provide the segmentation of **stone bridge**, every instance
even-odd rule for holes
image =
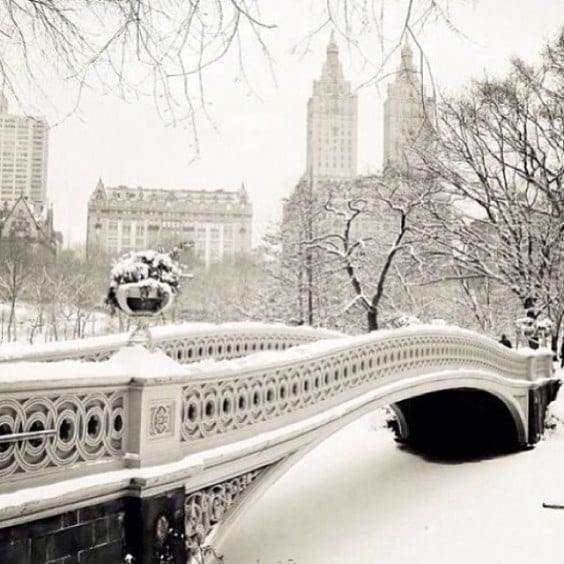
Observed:
[[[554,399],[559,384],[553,375],[550,350],[515,352],[486,337],[456,328],[419,327],[348,337],[326,331],[255,324],[230,324],[161,328],[153,331],[153,349],[127,346],[127,335],[31,349],[17,347],[0,350],[0,513],[0,549],[8,562],[67,564],[71,562],[117,564],[129,552],[137,563],[150,564],[170,555],[173,562],[184,563],[202,547],[216,543],[249,504],[313,447],[358,417],[384,405],[396,412],[400,439],[408,441],[451,430],[453,411],[465,417],[465,439],[502,430],[505,438],[524,448],[540,440],[547,404]]]

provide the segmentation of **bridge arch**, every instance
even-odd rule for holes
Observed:
[[[460,390],[469,390],[486,394],[495,399],[503,407],[513,423],[517,447],[526,445],[527,431],[526,404],[519,400],[523,391],[522,399],[526,400],[526,391],[518,389],[517,396],[513,395],[515,386],[502,381],[496,374],[483,371],[468,371],[463,376],[459,371],[445,372],[418,378],[417,382],[400,389],[396,389],[377,397],[368,398],[356,408],[327,424],[313,435],[309,441],[279,460],[263,473],[257,481],[243,493],[235,505],[212,531],[209,537],[209,543],[219,547],[238,521],[244,517],[247,512],[268,490],[300,461],[323,442],[355,421],[379,408],[388,407],[397,415],[404,433],[409,434],[409,423],[403,411],[398,406],[403,401],[445,391]]]

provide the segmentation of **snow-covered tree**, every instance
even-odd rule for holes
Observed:
[[[2,337],[9,341],[17,339],[17,305],[31,285],[33,277],[42,271],[42,263],[49,258],[49,251],[44,251],[23,238],[11,237],[2,240],[0,247],[0,300],[8,305],[8,317],[4,336],[4,319],[2,319]]]
[[[542,312],[558,321],[562,319],[564,304],[562,275],[564,253],[564,107],[561,94],[564,90],[564,72],[555,63],[564,50],[561,39],[546,51],[551,54],[538,67],[528,67],[520,61],[514,61],[508,76],[502,79],[486,79],[474,82],[462,97],[445,99],[439,109],[439,122],[434,150],[424,155],[427,171],[434,175],[451,197],[451,207],[429,206],[434,218],[434,231],[427,232],[445,257],[451,257],[437,277],[462,280],[490,280],[515,296],[529,316],[536,317]]]
[[[409,177],[399,174],[386,174],[382,176],[359,177],[351,182],[338,182],[327,185],[326,189],[327,198],[323,207],[325,212],[309,245],[323,254],[334,259],[335,266],[346,275],[346,280],[352,290],[352,299],[343,306],[343,311],[357,305],[365,312],[368,330],[373,331],[381,327],[382,308],[387,298],[391,297],[391,286],[400,287],[399,282],[415,264],[421,264],[429,249],[424,239],[420,237],[421,225],[427,221],[424,211],[424,204],[441,196],[435,183],[424,177]]]

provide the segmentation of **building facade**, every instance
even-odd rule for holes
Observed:
[[[151,248],[169,248],[182,243],[192,243],[196,257],[207,265],[250,253],[252,241],[252,205],[243,184],[239,190],[175,190],[119,187],[106,187],[100,179],[89,200],[87,226],[87,255],[100,250],[114,257],[129,251]]]
[[[42,212],[47,206],[46,190],[48,147],[48,126],[45,118],[9,114],[5,98],[0,95],[0,204],[6,202],[10,206],[14,205],[20,196],[24,196],[36,214]]]
[[[435,106],[433,98],[426,96],[422,82],[422,75],[414,63],[412,50],[408,42],[405,42],[401,50],[401,62],[394,81],[388,85],[387,96],[384,105],[384,170],[391,168],[401,171],[405,171],[416,163],[418,147],[424,147],[429,140],[429,128],[435,112]]]
[[[357,123],[358,119],[357,96],[351,93],[350,82],[344,79],[337,44],[332,34],[328,45],[320,79],[313,82],[313,92],[307,104],[307,155],[306,174],[311,180],[351,178],[357,174]]]
[[[12,206],[5,200],[0,210],[0,250],[5,251],[7,246],[22,243],[35,250],[44,251],[49,255],[55,256],[62,248],[62,234],[54,230],[52,208],[47,209],[40,217],[35,214],[24,196],[20,196]]]

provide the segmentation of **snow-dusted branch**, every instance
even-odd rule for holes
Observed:
[[[489,280],[505,288],[519,299],[524,309],[531,309],[532,303],[536,315],[562,301],[562,260],[564,252],[564,145],[562,100],[559,94],[564,84],[564,68],[552,64],[564,50],[563,42],[555,42],[549,47],[544,61],[532,68],[516,60],[505,78],[476,81],[462,97],[443,100],[439,114],[439,126],[432,150],[422,157],[428,172],[436,176],[453,203],[451,207],[436,205],[430,210],[435,224],[433,236],[438,252],[451,257],[450,265],[439,278],[460,280],[474,312],[478,311],[469,282],[478,279]]]

